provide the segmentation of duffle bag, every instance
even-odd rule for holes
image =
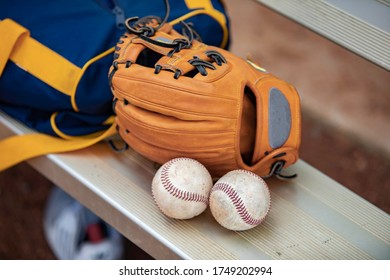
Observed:
[[[0,110],[34,130],[36,133],[13,136],[0,140],[0,172],[25,160],[41,155],[71,151],[87,147],[116,133],[113,117],[112,104],[112,94],[109,87],[107,74],[113,60],[114,47],[124,31],[124,22],[127,17],[154,15],[163,17],[166,8],[163,0],[138,1],[112,0],[69,0],[47,1],[41,0],[29,1],[25,0],[11,1],[0,0]],[[227,48],[229,41],[229,22],[223,3],[218,0],[169,0],[170,8],[168,21],[180,32],[181,28],[180,21],[188,22],[206,44]]]

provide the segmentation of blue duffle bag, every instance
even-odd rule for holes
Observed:
[[[112,97],[108,82],[108,69],[112,63],[114,47],[119,38],[125,31],[124,21],[128,17],[154,15],[165,17],[166,7],[163,0],[136,1],[116,0],[67,0],[49,1],[39,0],[29,1],[25,0],[11,1],[0,0],[0,110],[38,132],[32,134],[10,137],[0,141],[0,171],[27,159],[44,154],[70,151],[86,147],[115,134],[113,122]],[[225,9],[220,0],[169,0],[170,11],[168,19],[180,33],[182,28],[179,22],[184,21],[190,24],[206,44],[227,48],[229,41],[229,24]]]

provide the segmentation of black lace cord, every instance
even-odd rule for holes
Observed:
[[[273,176],[274,175],[280,179],[292,179],[298,176],[297,175],[297,174],[288,175],[282,174],[281,173],[286,161],[282,160],[279,160],[275,162],[271,165],[270,173],[262,178],[267,179]],[[287,154],[283,152],[276,155],[272,158],[278,158],[282,157]]]
[[[179,78],[182,73],[179,69],[177,69],[174,74],[174,78],[177,79]]]
[[[198,58],[200,57],[194,56],[194,58],[188,61],[191,65],[192,65],[198,70],[201,75],[205,76],[208,74],[206,68],[213,69],[211,70],[216,70],[216,68],[211,62]],[[209,51],[207,51],[204,53],[208,56],[220,66],[224,63],[228,63],[227,62],[224,56],[218,52],[213,50]],[[181,50],[183,48],[179,45],[179,49],[177,48],[172,49],[167,55],[168,56],[172,55],[176,52]],[[162,70],[162,66],[157,64],[156,63],[154,73],[157,74]],[[176,70],[174,76],[175,79],[178,79],[182,73],[181,72],[180,70]],[[176,39],[179,40],[181,39]]]
[[[162,69],[162,66],[161,65],[157,65],[156,63],[155,68],[154,74],[155,72],[155,74],[159,74]]]
[[[117,146],[114,142],[113,140],[108,140],[108,142],[107,142],[111,149],[115,151],[116,152],[122,152],[128,149],[129,147],[129,146],[126,142],[122,140],[123,144],[123,146],[119,148]]]
[[[211,68],[209,69],[215,70],[216,68],[212,63],[201,59],[198,57],[194,56],[194,58],[188,61],[190,64],[197,68],[201,75],[205,76],[207,75],[207,71],[206,68]]]
[[[188,47],[190,47],[191,46],[194,39],[194,30],[188,24],[183,21],[180,21],[183,27],[182,32],[183,35],[187,37],[189,41],[188,43]]]
[[[203,42],[198,32],[193,28],[194,24],[191,22],[187,23],[186,23],[188,27],[189,28],[190,28],[193,35],[193,38],[198,41],[201,42]],[[186,30],[184,26],[182,29],[182,34],[186,34]]]
[[[227,62],[224,56],[217,51],[213,50],[210,50],[205,52],[205,54],[211,58],[220,66],[224,63],[228,63]]]
[[[192,41],[190,41],[184,38],[176,38],[178,39],[174,39],[172,46],[173,47],[171,51],[167,53],[168,58],[169,57],[172,57],[175,53],[179,52],[183,49],[186,48],[190,48],[192,44]]]
[[[139,19],[139,17],[132,17],[125,20],[125,27],[127,28],[128,32],[136,35],[153,36],[155,32],[156,29],[150,26],[146,25],[148,21],[152,20],[152,17],[144,18]],[[153,17],[158,21],[159,21],[159,17]]]
[[[183,38],[179,38],[174,40],[170,43],[158,41],[150,38],[152,36],[167,22],[170,12],[170,8],[168,0],[164,0],[166,11],[164,18],[162,20],[158,17],[150,16],[144,17],[140,19],[137,17],[133,17],[129,18],[125,21],[125,25],[128,31],[129,32],[139,36],[142,39],[150,43],[163,47],[173,49],[166,55],[170,57],[175,53],[179,51],[184,48],[190,48],[192,44],[194,37],[193,31],[189,25],[182,21],[180,22],[183,26],[183,35],[189,39]],[[158,23],[158,27],[153,27],[146,25],[153,20],[154,18]]]
[[[159,26],[154,30],[158,31],[161,27],[161,26],[167,22],[170,12],[170,7],[169,2],[170,1],[166,0],[164,2],[166,10],[165,15]]]
[[[129,68],[132,64],[132,62],[128,60],[123,62],[114,61],[112,65],[113,66],[113,70],[109,73],[109,75],[108,79],[110,88],[112,88],[112,80],[116,71],[118,70],[118,65],[121,64],[125,64],[125,68]]]
[[[164,42],[158,41],[148,37],[148,36],[142,34],[138,36],[145,41],[146,41],[155,45],[166,48],[170,48],[175,51],[171,54],[173,55],[174,52],[177,52],[184,48],[190,48],[192,43],[193,42],[188,39],[184,38],[179,38],[175,39],[171,42]],[[169,54],[169,52],[167,56],[171,56]]]
[[[122,152],[128,149],[129,147],[129,146],[122,138],[123,145],[122,147],[118,147],[114,142],[114,141],[110,139],[107,142],[110,148],[116,152]],[[115,97],[113,100],[112,105],[112,109],[115,115],[116,115],[116,110],[115,108],[118,101],[118,98]],[[120,126],[116,125],[116,131],[119,132],[119,127]],[[124,98],[124,102],[126,106],[126,101],[128,105],[128,101],[125,99]],[[128,130],[125,131],[128,133]]]
[[[116,115],[116,107],[115,109],[116,105],[116,104],[118,100],[119,99],[115,97],[112,102],[112,110],[115,115]]]
[[[156,31],[160,29],[164,25],[168,18],[170,11],[169,2],[165,0],[166,11],[163,21],[158,17],[149,16],[140,19],[137,17],[128,18],[125,22],[125,26],[129,32],[139,36],[143,40],[161,47],[168,48],[172,48],[167,54],[168,57],[172,57],[176,53],[186,48],[191,48],[194,37],[194,31],[192,28],[192,24],[188,24],[183,21],[180,22],[183,27],[182,34],[188,38],[179,38],[175,39],[171,42],[162,42],[149,38],[154,35]],[[193,57],[195,58],[188,61],[191,64],[198,70],[201,75],[206,76],[207,72],[206,68],[215,70],[216,68],[213,64],[197,57]],[[218,51],[206,51],[206,55],[213,59],[220,67],[226,60]],[[158,21],[158,27],[153,27],[146,25],[154,19]],[[154,73],[157,74],[163,69],[161,65],[156,64]],[[174,74],[174,78],[177,79],[183,74],[178,68]],[[109,76],[110,80],[110,84],[114,74],[117,69],[117,65]],[[199,36],[196,32],[195,36]]]
[[[125,26],[128,31],[129,32],[138,35],[143,35],[148,37],[153,36],[155,32],[159,30],[167,21],[170,13],[170,7],[169,2],[170,1],[166,0],[164,1],[165,7],[165,15],[163,19],[161,21],[161,18],[156,16],[149,16],[139,19],[139,17],[134,17],[128,18],[125,22]],[[153,20],[154,19],[158,22],[158,26],[157,27],[153,27],[146,25]]]
[[[109,81],[109,85],[111,89],[112,87],[112,80],[115,73],[118,69],[118,62],[116,61],[114,61],[112,65],[113,66],[113,70],[110,73],[108,79]]]

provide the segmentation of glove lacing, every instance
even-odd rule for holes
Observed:
[[[180,22],[183,26],[182,34],[186,37],[174,39],[172,42],[164,42],[155,40],[151,38],[167,21],[170,11],[169,2],[165,0],[166,13],[162,21],[160,17],[154,16],[149,16],[141,18],[137,17],[128,18],[125,22],[125,26],[128,32],[136,35],[143,40],[158,46],[171,49],[167,54],[168,57],[172,57],[175,53],[179,52],[183,49],[187,49],[191,48],[195,33],[196,40],[201,41],[199,35],[193,30],[192,25],[182,21]],[[207,69],[217,70],[213,63],[200,58],[194,55],[193,59],[188,60],[188,62],[195,67],[202,76],[207,76]],[[278,160],[271,165],[269,174],[263,177],[265,179],[272,177],[274,175],[280,179],[291,179],[297,176],[296,174],[290,175],[280,174],[286,162],[283,160]],[[227,62],[224,56],[216,50],[210,50],[205,52],[208,57],[219,66]],[[114,60],[113,65],[113,70],[109,76],[109,81],[111,86],[111,81],[114,74],[118,68],[118,64],[125,64],[126,68],[130,67],[132,63],[131,61],[119,62]],[[128,143],[124,142],[124,146],[120,148],[117,147],[111,139],[108,142],[112,149],[119,152],[129,149]],[[163,67],[160,65],[156,64],[154,73],[159,74]],[[181,70],[176,70],[173,78],[178,79],[182,74]],[[285,153],[281,153],[273,157],[275,158],[280,157],[285,155]],[[155,27],[150,25],[154,20],[158,23]],[[114,99],[113,104],[113,109],[115,113],[115,104],[118,99]],[[120,51],[120,48],[116,46],[116,51]],[[124,43],[120,39],[119,43]],[[129,101],[124,100],[125,104]],[[127,35],[122,36],[127,38]]]
[[[168,18],[170,10],[168,1],[165,1],[166,9],[166,13],[164,19],[154,16],[148,16],[140,19],[137,17],[128,18],[125,22],[125,26],[128,32],[136,35],[143,40],[161,47],[173,49],[167,53],[167,57],[172,57],[175,53],[179,52],[183,49],[187,49],[191,48],[194,37],[194,33],[198,41],[199,35],[192,28],[192,24],[188,24],[183,21],[179,22],[183,25],[183,34],[187,38],[177,38],[170,42],[164,42],[152,39],[151,37],[165,24]],[[195,56],[187,62],[193,65],[201,75],[206,76],[207,72],[206,68],[216,70],[216,67],[211,62],[201,59]],[[226,63],[226,59],[217,51],[208,51],[204,53],[220,66],[224,63]],[[156,64],[154,73],[159,74],[163,67],[160,65]],[[176,70],[174,74],[174,78],[177,79],[183,74],[180,70]],[[155,27],[149,25],[154,19],[159,24]]]
[[[284,174],[281,174],[281,173],[286,162],[287,161],[281,160],[279,160],[275,162],[271,166],[269,174],[265,176],[262,176],[263,179],[267,179],[275,175],[277,178],[282,179],[292,179],[298,176],[297,175],[297,174],[288,175]],[[275,159],[286,155],[285,151],[274,156],[272,157],[275,158]]]

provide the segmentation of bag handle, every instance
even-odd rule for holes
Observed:
[[[29,36],[29,31],[23,28],[22,26],[13,24],[12,20],[6,19],[0,22],[0,32],[2,39],[2,44],[0,44],[0,77],[2,73],[14,48],[17,43],[18,39],[24,36]]]
[[[64,139],[40,133],[25,134],[8,137],[0,141],[1,160],[0,161],[0,171],[4,170],[24,161],[35,157],[52,153],[59,153],[73,151],[88,147],[112,135],[116,134],[116,125],[112,124],[109,128],[92,138],[86,138],[80,137],[69,140]]]
[[[12,61],[25,70],[62,93],[73,97],[75,91],[80,78],[88,65],[82,68],[78,67],[57,53],[30,37],[30,33],[27,29],[10,19],[5,19],[0,22],[0,36],[2,39],[0,46],[0,78],[8,61]],[[8,137],[0,141],[1,160],[0,161],[0,172],[25,160],[35,157],[51,153],[56,153],[72,151],[84,148],[92,145],[116,133],[115,126],[113,123],[108,129],[99,133],[86,137],[74,137],[71,139],[63,139],[40,133],[35,133]],[[112,51],[112,49],[95,58],[91,63]]]
[[[0,37],[3,38],[3,42],[0,46],[0,77],[9,59],[25,70],[29,72],[36,77],[64,94],[71,96],[72,100],[72,105],[77,112],[77,107],[74,100],[74,94],[80,78],[89,64],[113,51],[113,48],[105,52],[93,59],[82,68],[75,65],[57,53],[30,37],[30,33],[27,29],[10,19],[5,19],[0,22]],[[0,172],[21,162],[35,157],[52,153],[59,153],[72,151],[88,147],[100,141],[117,133],[114,123],[108,129],[91,138],[77,137],[70,139],[63,139],[40,133],[12,136],[0,141],[1,160],[0,163]],[[223,39],[220,47],[225,47],[228,40],[228,31],[224,15],[213,7],[210,0],[186,0],[187,7],[195,10],[181,17],[170,22],[173,25],[181,21],[200,14],[206,14],[212,17],[220,24],[223,31]]]
[[[79,78],[82,74],[80,68],[49,48],[30,37],[30,31],[25,28],[14,21],[10,19],[5,19],[0,22],[0,36],[2,39],[0,46],[0,78],[8,60],[12,61],[20,67],[57,90],[67,95],[71,96],[77,86]]]

